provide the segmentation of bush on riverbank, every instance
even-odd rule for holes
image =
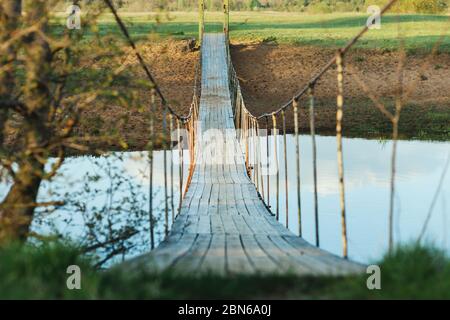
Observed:
[[[238,276],[226,277],[207,275],[201,277],[180,276],[169,273],[157,274],[142,272],[123,272],[116,269],[100,272],[94,269],[93,261],[80,255],[76,247],[56,244],[39,247],[23,246],[14,245],[0,249],[0,299],[130,299],[145,299],[164,298],[169,299],[208,298],[282,298],[306,298],[385,299],[411,298],[424,299],[436,298],[443,299],[450,299],[450,260],[442,251],[432,247],[412,246],[400,247],[381,261],[381,290],[368,290],[366,286],[367,275],[336,278],[326,277],[298,277],[290,275],[254,276]],[[66,272],[69,265],[78,265],[81,269],[81,290],[67,290],[66,279],[71,275]]]
[[[312,0],[302,9],[312,13],[322,13],[345,12],[365,12],[369,6],[376,5],[380,7],[380,8],[387,4],[390,0],[373,0],[369,1],[361,0]],[[396,3],[391,10],[391,12],[398,13],[413,13],[436,14],[445,12],[449,7],[449,0],[403,0]]]

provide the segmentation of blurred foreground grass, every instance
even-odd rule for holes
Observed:
[[[37,247],[13,245],[0,249],[0,299],[191,299],[195,298],[216,299],[224,298],[235,299],[374,299],[401,299],[405,298],[422,299],[450,299],[450,261],[443,252],[430,246],[408,246],[400,247],[393,253],[384,257],[379,263],[381,270],[381,290],[368,290],[366,286],[367,275],[343,277],[300,277],[292,275],[217,276],[212,274],[200,276],[183,276],[167,272],[158,274],[135,270],[131,272],[115,268],[102,271],[95,270],[91,260],[79,254],[75,247],[54,244]],[[69,275],[66,271],[69,265],[80,265],[82,275],[81,290],[67,290],[66,280]]]

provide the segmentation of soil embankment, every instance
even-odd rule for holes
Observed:
[[[335,53],[335,50],[315,47],[303,47],[262,43],[254,45],[236,45],[232,47],[233,62],[239,76],[247,108],[256,115],[273,110],[287,101],[306,84],[311,77],[326,64]],[[411,86],[415,87],[406,103],[401,115],[400,132],[403,138],[416,138],[446,140],[450,140],[450,54],[443,53],[431,58],[427,56],[407,54],[403,71],[404,90],[407,91]],[[346,65],[350,64],[358,76],[378,99],[383,100],[388,108],[392,107],[395,96],[399,90],[397,71],[400,58],[400,53],[384,50],[352,50],[346,57]],[[344,135],[351,136],[374,138],[390,135],[391,127],[386,117],[379,112],[347,68],[344,85],[345,101]],[[316,128],[319,133],[330,134],[335,133],[335,106],[337,87],[335,70],[330,70],[318,83],[315,90],[317,115]],[[303,100],[303,109],[301,113],[301,131],[308,131],[306,100]],[[294,120],[287,114],[287,130],[292,130]]]
[[[236,44],[231,47],[232,58],[239,77],[248,109],[256,115],[275,110],[298,92],[319,69],[325,65],[335,52],[331,49],[259,43],[261,44]],[[429,139],[450,141],[450,55],[446,53],[435,55],[423,69],[427,56],[407,54],[403,74],[405,88],[417,84],[401,114],[400,129],[401,138]],[[192,99],[196,66],[200,55],[198,51],[192,49],[192,42],[167,40],[161,42],[141,45],[140,49],[162,91],[174,110],[183,115],[188,114]],[[146,91],[140,93],[144,110],[133,110],[115,105],[94,104],[83,112],[75,134],[81,136],[108,136],[117,131],[125,140],[130,150],[144,150],[149,140],[149,110],[150,93]],[[379,99],[385,102],[388,108],[392,108],[394,97],[398,91],[397,72],[400,53],[384,50],[352,50],[346,57],[346,65],[351,64],[358,76]],[[346,68],[345,81],[345,98],[344,135],[351,137],[376,138],[391,137],[391,126],[389,120],[376,108]],[[316,87],[316,129],[319,134],[335,134],[336,74],[332,68],[319,82]],[[303,98],[301,102],[300,125],[302,132],[309,133],[307,100]],[[137,77],[145,79],[145,75],[139,67],[134,55],[130,55],[125,62],[135,71]],[[123,144],[106,142],[93,146],[105,150],[120,150]],[[287,131],[293,132],[293,115],[287,111]],[[162,112],[159,108],[156,117],[156,130],[161,132]],[[9,145],[14,148],[14,135],[10,135]]]

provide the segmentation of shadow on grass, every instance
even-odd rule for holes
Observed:
[[[367,20],[367,16],[356,16],[354,17],[345,17],[320,21],[308,22],[282,23],[284,22],[272,23],[255,23],[251,22],[247,23],[232,23],[231,25],[233,30],[243,30],[252,29],[256,30],[269,29],[321,29],[344,28],[348,28],[365,27]],[[409,14],[403,15],[387,15],[382,17],[382,24],[388,24],[407,23],[434,22],[443,23],[450,19],[444,15],[431,15]],[[302,20],[300,16],[298,20]]]
[[[343,29],[356,30],[365,25],[367,17],[363,16],[345,17],[309,22],[301,22],[301,15],[298,22],[246,22],[232,21],[230,27],[232,39],[248,38],[257,39],[272,36],[277,37],[282,41],[299,45],[312,45],[334,47],[343,46],[353,35],[339,39],[322,37],[321,29]],[[177,39],[198,38],[198,25],[196,21],[188,22],[180,22],[174,21],[158,24],[154,21],[144,22],[127,21],[126,26],[135,40],[146,40],[151,33],[164,37],[171,37]],[[398,16],[394,15],[388,15],[383,17],[382,23],[389,28],[394,29],[394,25],[398,23],[425,23],[435,22],[444,24],[449,18],[444,15],[403,14]],[[389,39],[381,35],[377,38],[369,40],[363,39],[357,44],[358,47],[371,48],[395,48],[401,42],[397,39]],[[430,48],[439,37],[440,30],[436,30],[436,36],[405,36],[407,47],[416,48]],[[103,22],[99,24],[100,35],[121,36],[116,39],[122,39],[120,30],[114,22]],[[221,32],[223,27],[221,22],[206,22],[205,32]],[[64,24],[53,23],[52,28],[54,35],[63,35],[65,28]],[[302,36],[300,30],[317,29],[318,34],[306,37]],[[445,52],[450,52],[450,44],[446,38],[440,51]],[[286,35],[282,31],[298,31],[300,35]],[[88,39],[92,35],[89,30],[85,30]]]

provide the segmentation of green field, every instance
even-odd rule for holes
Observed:
[[[303,45],[315,45],[331,47],[341,46],[355,35],[364,26],[368,15],[351,13],[313,14],[286,12],[231,12],[231,38],[233,42],[251,42],[267,40],[290,44]],[[399,39],[404,39],[406,48],[413,49],[430,48],[443,33],[446,37],[441,47],[442,51],[450,52],[450,44],[449,15],[432,15],[405,14],[401,15],[387,15],[382,18],[382,30],[370,30],[356,46],[363,48],[393,48],[399,46]],[[120,13],[135,38],[144,38],[151,34],[156,34],[163,38],[171,37],[178,38],[187,38],[198,37],[197,12],[174,12],[162,13]],[[218,32],[222,30],[223,13],[215,12],[206,12],[206,32]],[[119,33],[111,15],[105,14],[100,20],[100,29],[102,33]],[[63,30],[63,21],[56,19],[55,24],[60,26],[57,30]]]

